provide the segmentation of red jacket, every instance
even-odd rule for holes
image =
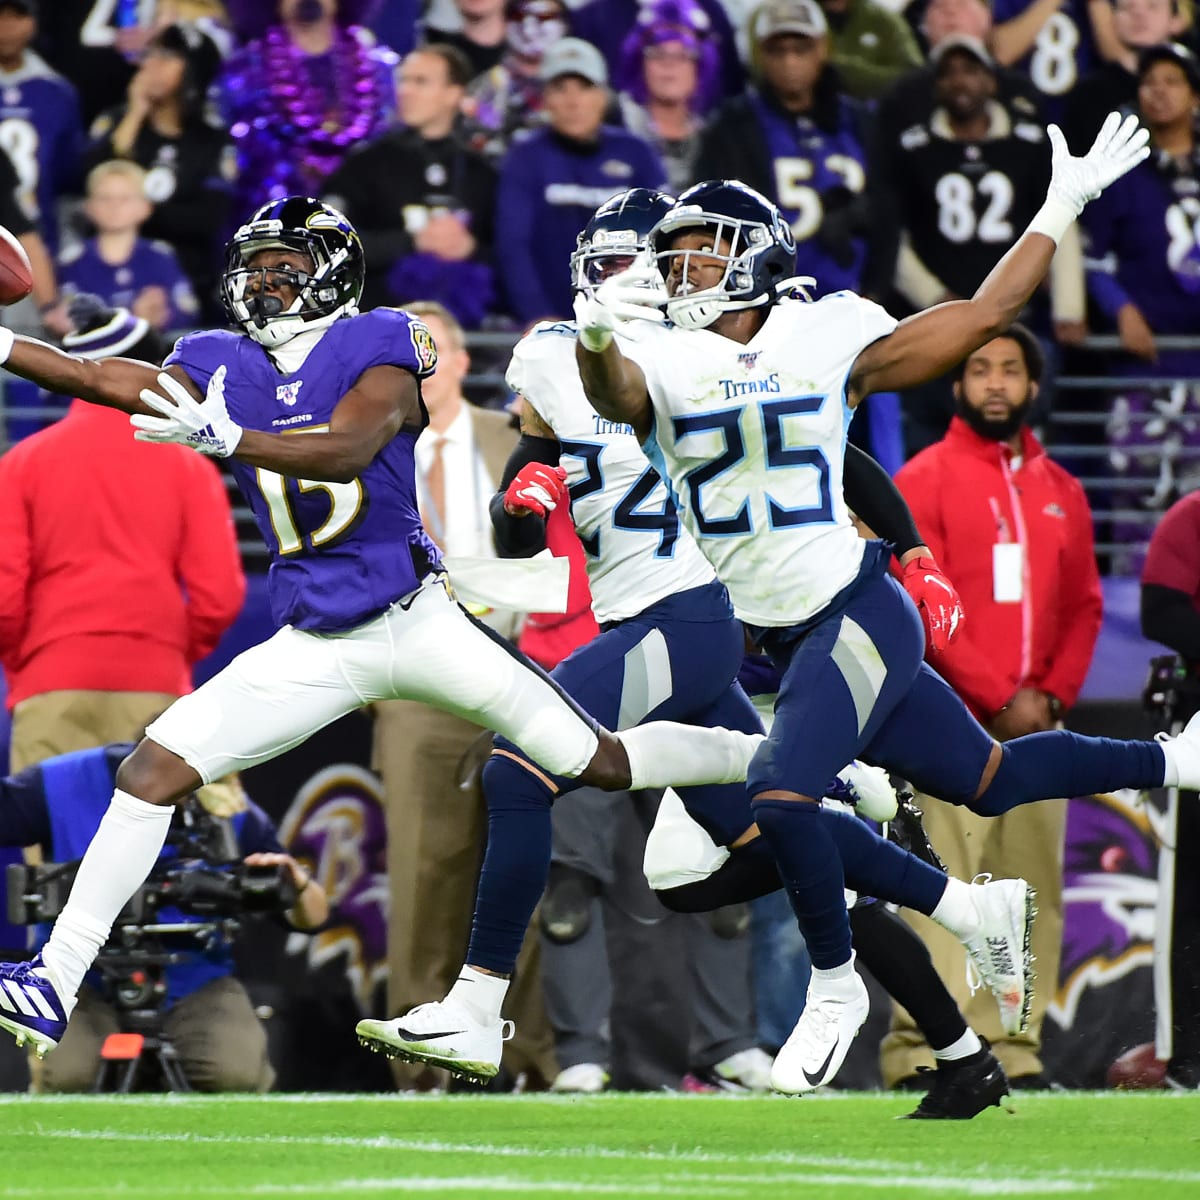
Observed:
[[[241,609],[245,586],[228,497],[216,466],[188,448],[135,442],[126,414],[76,400],[60,423],[22,441],[0,458],[0,662],[6,674],[10,708],[29,696],[62,689],[163,692],[180,696],[191,689],[191,664],[209,652]]]
[[[979,436],[957,416],[944,439],[915,456],[896,474],[896,483],[910,505],[919,531],[962,597],[967,619],[957,639],[945,652],[927,657],[984,722],[992,718],[1022,686],[1050,693],[1069,708],[1074,703],[1089,668],[1102,618],[1102,594],[1095,561],[1091,512],[1080,483],[1048,457],[1035,435],[1022,431],[1022,460],[1014,471],[1009,446]],[[1021,600],[998,602],[994,597],[993,546],[1014,541],[1024,546]]]

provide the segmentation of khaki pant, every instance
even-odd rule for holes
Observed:
[[[194,1089],[207,1092],[266,1092],[276,1077],[268,1058],[266,1032],[255,1013],[246,990],[237,980],[229,976],[210,982],[168,1010],[164,1019],[164,1034],[176,1047],[184,1074]],[[100,1054],[105,1038],[119,1029],[116,1009],[85,984],[60,1045],[48,1054],[34,1074],[34,1090],[46,1093],[74,1093],[91,1091],[101,1063]]]
[[[1066,799],[1027,804],[996,818],[981,817],[962,808],[927,797],[918,797],[929,838],[953,875],[968,881],[982,871],[996,878],[1024,877],[1037,891],[1037,912],[1031,940],[1037,978],[1028,1030],[1024,1034],[1008,1036],[1001,1030],[995,999],[984,986],[971,997],[965,979],[965,951],[957,939],[921,915],[905,910],[903,915],[926,942],[938,972],[958,1002],[970,1027],[987,1039],[1010,1077],[1041,1074],[1041,1029],[1046,1010],[1056,991],[1063,933],[1062,860],[1067,807]],[[906,1010],[895,1005],[891,1029],[881,1046],[881,1070],[886,1087],[915,1074],[917,1066],[933,1064],[931,1053]]]
[[[14,773],[54,756],[116,742],[139,740],[146,726],[178,698],[174,695],[157,693],[60,690],[32,696],[17,705],[12,715],[10,770]]]
[[[375,703],[374,764],[383,781],[387,816],[390,905],[388,933],[389,1011],[397,1015],[420,1003],[442,998],[456,979],[468,947],[473,907],[486,837],[486,809],[477,770],[465,791],[459,784],[468,757],[478,763],[491,749],[479,726],[417,702],[400,700]],[[506,999],[504,1014],[516,1023],[516,1035],[504,1048],[504,1066],[515,1076],[523,1071],[550,1083],[557,1072],[552,1035],[543,1002],[539,961],[540,942],[536,932],[526,935],[515,977]],[[446,1074],[423,1065],[395,1062],[393,1068],[399,1087],[445,1086]]]

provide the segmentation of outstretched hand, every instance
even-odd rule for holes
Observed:
[[[656,267],[642,265],[631,267],[608,278],[596,288],[592,295],[581,292],[575,298],[574,307],[580,340],[587,351],[602,352],[622,325],[635,320],[647,320],[661,324],[666,319],[661,309],[669,298],[661,275]]]
[[[1123,116],[1118,112],[1110,112],[1087,154],[1080,156],[1071,156],[1061,129],[1056,125],[1050,125],[1047,130],[1052,150],[1052,174],[1048,193],[1072,208],[1077,216],[1088,202],[1098,197],[1104,189],[1150,155],[1148,130],[1141,126],[1136,115]]]
[[[226,367],[222,363],[210,378],[204,400],[197,400],[185,385],[166,372],[161,372],[157,378],[158,391],[148,388],[140,391],[140,400],[161,416],[134,414],[129,419],[135,429],[134,438],[141,441],[189,445],[198,452],[217,457],[227,457],[233,454],[242,437],[243,429],[230,418],[227,411],[224,390]]]

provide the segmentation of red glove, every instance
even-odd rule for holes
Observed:
[[[522,467],[506,489],[504,500],[505,509],[512,515],[521,515],[532,513],[540,517],[546,517],[567,494],[566,470],[562,467],[533,462]]]
[[[904,566],[901,575],[902,584],[917,607],[925,629],[928,649],[937,652],[944,651],[954,639],[965,618],[961,600],[956,590],[932,557],[921,556]]]

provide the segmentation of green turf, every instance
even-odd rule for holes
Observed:
[[[192,1097],[4,1098],[0,1105],[0,1197],[112,1197],[121,1200],[169,1200],[173,1197],[390,1196],[452,1197],[565,1195],[735,1200],[798,1196],[813,1200],[825,1197],[1095,1196],[1181,1200],[1200,1197],[1200,1095],[1045,1093],[1021,1095],[1015,1116],[993,1110],[968,1123],[895,1121],[914,1101],[897,1095],[835,1095],[802,1099],[617,1095],[594,1097]]]

